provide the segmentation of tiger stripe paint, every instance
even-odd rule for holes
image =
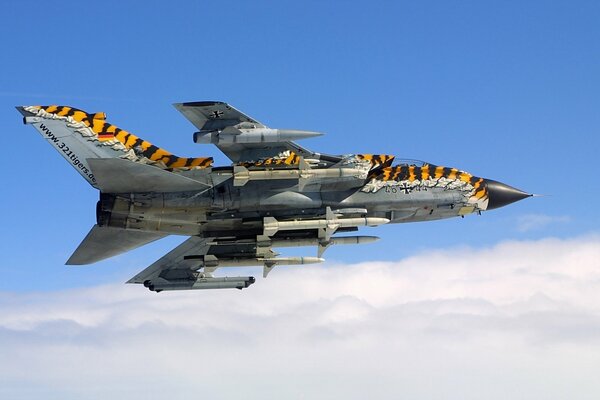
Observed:
[[[435,173],[434,175],[435,179],[439,179],[443,177],[444,177],[444,167],[440,166],[436,166],[435,169]]]
[[[410,166],[409,167],[409,176],[408,180],[411,182],[415,181],[416,175],[415,169],[417,168],[416,166],[412,165]]]
[[[488,196],[487,186],[484,179],[459,170],[455,168],[451,168],[429,164],[425,164],[421,166],[415,165],[401,164],[403,165],[389,166],[373,171],[369,176],[369,181],[374,182],[388,183],[395,182],[405,182],[420,185],[425,184],[431,187],[443,187],[452,182],[460,183],[469,189],[470,195],[474,202],[487,200]],[[377,191],[381,184],[370,185],[367,191]]]
[[[35,106],[35,108],[43,110],[47,113],[62,117],[69,117],[76,121],[84,124],[91,129],[99,141],[104,142],[117,139],[126,149],[132,150],[137,154],[157,163],[162,163],[167,168],[206,168],[212,166],[213,158],[211,157],[188,158],[176,156],[167,151],[152,144],[120,128],[105,121],[106,115],[102,112],[91,114],[79,109],[67,106],[53,105],[48,106]]]
[[[389,167],[391,166],[396,156],[390,155],[386,155],[364,154],[357,154],[356,156],[359,160],[363,160],[368,161],[371,165],[371,169],[375,169]]]
[[[437,179],[444,178],[452,180],[459,180],[466,183],[474,184],[484,180],[468,173],[454,168],[449,168],[430,164],[426,164],[420,167],[416,165],[400,165],[382,168],[374,178],[385,181],[390,180],[408,180],[413,181],[417,180]]]
[[[263,160],[252,162],[247,162],[238,164],[245,167],[265,167],[276,166],[295,165],[299,165],[301,157],[294,152],[290,152],[290,154],[286,156],[277,157],[273,157],[267,158]]]

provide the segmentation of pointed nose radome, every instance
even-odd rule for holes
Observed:
[[[510,186],[497,181],[486,179],[489,202],[488,203],[487,210],[495,209],[532,196],[532,195]]]

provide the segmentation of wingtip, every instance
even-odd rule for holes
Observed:
[[[65,263],[66,266],[78,266],[90,264],[94,262],[96,261],[94,261],[88,262],[88,261],[82,258],[77,254],[77,250],[76,250]]]
[[[15,107],[23,117],[33,115],[30,112],[25,110],[25,106],[15,106]]]

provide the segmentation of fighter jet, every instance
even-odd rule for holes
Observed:
[[[481,178],[455,168],[444,167],[421,161],[396,159],[393,155],[369,154],[330,155],[312,151],[298,145],[295,141],[322,135],[318,132],[270,128],[223,102],[204,101],[173,104],[199,130],[193,134],[194,143],[215,145],[233,162],[229,166],[214,167],[212,157],[185,158],[176,156],[108,122],[104,113],[90,113],[68,106],[17,106],[25,124],[32,125],[86,181],[100,192],[96,210],[96,223],[66,263],[70,265],[91,264],[117,255],[170,235],[189,236],[187,240],[132,278],[127,282],[142,284],[152,291],[230,288],[244,289],[256,281],[252,276],[214,276],[216,269],[227,267],[262,266],[265,278],[275,266],[320,263],[325,250],[332,245],[364,244],[376,241],[378,237],[342,235],[365,226],[373,227],[385,224],[435,220],[466,215],[495,209],[525,198],[530,194],[497,181]],[[281,257],[274,249],[297,246],[316,246],[316,256],[296,257]]]

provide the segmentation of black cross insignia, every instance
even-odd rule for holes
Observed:
[[[224,112],[219,110],[214,110],[210,116],[210,118],[215,119],[220,118],[224,113]]]

